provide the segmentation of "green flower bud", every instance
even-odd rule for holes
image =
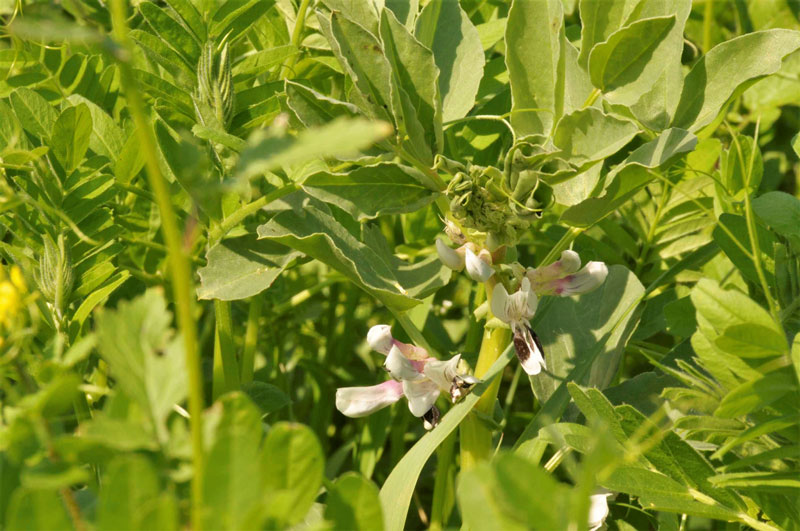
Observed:
[[[194,99],[196,115],[201,123],[206,124],[209,120],[208,111],[226,131],[231,122],[235,106],[229,46],[227,42],[220,48],[218,56],[216,48],[213,43],[209,41],[204,45],[198,64],[198,83]]]
[[[40,258],[39,274],[37,279],[42,293],[53,305],[58,314],[61,315],[67,304],[72,291],[74,280],[71,253],[63,234],[59,234],[56,243],[48,234],[43,237],[44,251]]]

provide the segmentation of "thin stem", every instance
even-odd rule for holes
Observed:
[[[582,107],[584,109],[589,107],[594,104],[597,99],[601,93],[600,89],[594,88],[590,94],[587,98]]]
[[[571,227],[551,249],[538,265],[540,267],[548,265],[551,263],[555,262],[560,253],[568,247],[585,229],[575,227]]]
[[[261,316],[262,300],[260,296],[251,297],[246,328],[242,358],[241,363],[241,384],[250,383],[253,379],[255,359],[255,352],[258,336],[258,322]]]
[[[302,0],[298,9],[297,15],[291,38],[291,44],[294,46],[299,48],[305,24],[306,15],[310,4],[310,0]],[[298,54],[294,54],[288,57],[282,67],[280,75],[281,79],[286,79],[296,63]]]
[[[271,202],[283,197],[300,189],[299,185],[295,184],[289,184],[257,199],[243,206],[227,217],[216,227],[209,232],[209,242],[211,247],[218,242],[231,230],[247,217],[256,212]]]
[[[708,53],[711,47],[711,31],[714,23],[713,10],[713,0],[706,0],[703,18],[703,54]]]
[[[203,437],[203,386],[196,327],[193,315],[193,279],[191,267],[182,247],[182,237],[171,202],[171,196],[165,179],[161,172],[153,130],[144,110],[144,105],[137,88],[137,82],[129,62],[132,55],[128,32],[125,0],[111,0],[111,14],[114,38],[121,47],[116,53],[120,70],[121,84],[128,103],[130,113],[135,123],[140,145],[145,158],[145,166],[150,186],[158,204],[161,220],[161,228],[169,251],[168,255],[175,303],[185,353],[189,396],[190,425],[192,444],[193,473],[191,487],[192,528],[197,531],[202,529],[202,505],[204,462]]]

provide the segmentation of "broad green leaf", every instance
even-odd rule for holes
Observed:
[[[772,191],[755,198],[752,203],[753,209],[757,216],[779,234],[787,238],[796,249],[800,250],[800,199],[780,191]]]
[[[82,302],[73,315],[73,321],[81,325],[88,318],[92,311],[96,306],[104,301],[132,275],[127,271],[120,271],[112,277],[101,287],[92,291]]]
[[[616,31],[626,24],[628,20],[641,0],[580,0],[579,4],[581,24],[581,35],[579,64],[585,68],[587,64],[590,53],[596,45],[605,41]]]
[[[753,247],[750,239],[747,222],[744,216],[724,213],[720,216],[712,233],[714,241],[720,247],[739,270],[744,277],[755,283],[761,282],[758,273],[751,257]],[[761,252],[761,258],[763,270],[769,284],[773,286],[775,281],[774,272],[774,261],[771,255],[774,245],[777,241],[774,235],[763,227],[756,224],[756,232]]]
[[[457,1],[435,0],[426,4],[416,21],[415,37],[433,52],[435,63],[439,70],[438,85],[442,100],[442,120],[446,122],[464,117],[473,106],[480,82],[482,78],[485,59],[479,33]]]
[[[716,346],[726,352],[745,358],[760,358],[784,355],[789,349],[784,335],[775,333],[774,329],[751,323],[732,325],[725,329],[724,333],[715,340]]]
[[[100,493],[98,513],[98,529],[103,530],[116,530],[161,529],[166,530],[177,529],[178,508],[172,494],[161,488],[155,471],[147,458],[137,455],[117,457],[109,466]]]
[[[553,142],[561,151],[559,155],[580,165],[604,159],[618,151],[628,143],[639,131],[638,127],[632,122],[607,115],[598,109],[590,107],[564,116],[558,121],[553,136]]]
[[[44,140],[49,139],[52,130],[58,117],[58,113],[48,101],[38,93],[26,87],[20,87],[9,95],[11,105],[17,118],[24,129],[34,135]]]
[[[65,108],[55,123],[50,142],[51,150],[68,174],[79,166],[88,148],[93,128],[91,115],[87,106],[82,104],[77,106]]]
[[[359,474],[352,472],[348,472],[336,480],[326,499],[325,519],[333,523],[335,529],[345,529],[357,531],[383,530],[383,517],[379,497],[379,491],[375,484]]]
[[[777,326],[767,311],[743,293],[735,290],[722,290],[717,283],[708,279],[701,279],[691,292],[691,300],[698,313],[698,321],[701,325],[710,327],[721,334],[731,327],[739,325],[757,325],[766,332],[782,336],[783,331]]]
[[[383,9],[380,25],[380,34],[384,47],[384,52],[392,68],[392,88],[400,103],[399,108],[395,107],[395,115],[399,130],[409,136],[408,144],[419,160],[429,166],[433,165],[433,154],[441,150],[442,141],[442,111],[438,83],[439,73],[432,52],[417,41],[389,10]]]
[[[792,414],[777,418],[773,417],[768,420],[759,422],[754,425],[750,428],[742,432],[737,436],[729,439],[710,457],[714,459],[720,459],[731,450],[747,442],[762,436],[796,427],[800,419],[800,415],[796,414]],[[752,459],[748,457],[732,463],[738,467],[742,461],[747,461]],[[758,455],[768,456],[772,451],[768,451]],[[784,451],[791,448],[783,447]],[[727,469],[733,468],[730,465]],[[754,459],[759,456],[753,456]]]
[[[57,491],[27,489],[20,487],[13,492],[7,509],[5,527],[10,531],[50,531],[72,528],[72,524],[62,500]]]
[[[285,60],[292,56],[301,53],[294,45],[288,44],[259,51],[246,56],[233,67],[232,72],[234,76],[249,75],[259,75],[283,64]]]
[[[136,299],[120,303],[116,310],[105,309],[97,314],[97,327],[98,349],[104,360],[109,364],[111,373],[116,380],[118,388],[146,411],[160,440],[164,441],[167,437],[165,422],[174,405],[186,397],[186,378],[175,377],[185,371],[181,340],[172,336],[169,326],[171,319],[161,290],[151,289]]]
[[[387,531],[402,531],[405,527],[408,510],[419,476],[428,460],[432,456],[436,449],[463,421],[492,382],[514,356],[513,349],[509,346],[488,370],[481,383],[474,388],[469,395],[449,410],[435,429],[425,434],[402,458],[395,466],[381,488],[380,497],[385,517]]]
[[[243,393],[237,392],[222,396],[214,407],[221,409],[220,416],[206,462],[203,501],[206,508],[204,526],[209,529],[227,529],[231,530],[259,528],[265,516],[267,495],[262,488],[266,481],[263,469],[258,465],[260,458],[259,446],[262,438],[261,413]]]
[[[360,118],[340,118],[321,126],[303,131],[296,137],[280,136],[273,134],[255,134],[248,140],[248,146],[242,151],[238,166],[238,172],[245,179],[268,171],[318,158],[342,156],[348,155],[370,146],[390,134],[391,128],[386,122],[370,121]]]
[[[642,94],[648,91],[657,80],[658,73],[664,67],[663,62],[666,58],[670,42],[666,39],[676,22],[675,14],[670,16],[649,18],[636,21],[610,35],[607,41],[594,46],[589,57],[588,68],[594,86],[602,91],[609,100],[618,104],[629,105],[636,102]]]
[[[494,529],[513,530],[536,529],[567,529],[570,516],[568,495],[569,489],[555,480],[541,468],[514,454],[502,453],[491,462],[484,462],[462,473],[458,482],[458,498],[464,524],[470,529]]]
[[[360,287],[377,298],[389,307],[399,310],[405,310],[421,302],[411,297],[400,283],[388,264],[390,260],[364,244],[352,235],[329,214],[311,205],[305,205],[301,211],[289,210],[280,212],[267,223],[258,228],[259,237],[276,241],[319,260],[340,272]]]
[[[780,492],[784,491],[796,496],[800,487],[800,480],[795,472],[790,471],[784,472],[772,472],[758,471],[756,472],[726,473],[717,475],[711,478],[712,482],[721,488],[733,488],[750,490],[754,489],[766,492]]]
[[[505,59],[509,74],[512,99],[511,123],[518,136],[537,134],[548,134],[563,112],[564,98],[564,67],[561,48],[564,28],[561,0],[546,0],[538,1],[514,0],[510,9],[505,33],[506,50]]]
[[[354,117],[358,114],[358,108],[349,103],[337,100],[298,83],[287,80],[285,88],[287,104],[297,117],[306,127],[321,126],[341,116]]]
[[[693,131],[697,131],[713,121],[730,99],[746,88],[746,83],[776,72],[781,66],[782,58],[800,47],[800,32],[780,29],[755,32],[737,37],[718,45],[712,49],[697,62],[684,80],[684,86],[672,125]]]
[[[347,0],[323,0],[323,2],[330,11],[338,11],[349,20],[358,24],[377,37],[379,33],[379,25],[380,11],[384,4],[383,0],[366,0],[354,2]]]
[[[296,524],[304,518],[317,495],[323,479],[324,459],[321,446],[312,430],[304,425],[281,422],[271,426],[262,448],[261,469],[264,487],[261,493],[268,502],[265,507],[269,524],[283,528]]]
[[[197,39],[182,25],[165,11],[152,2],[148,1],[139,4],[139,9],[145,19],[159,38],[179,54],[185,63],[191,68],[195,68],[200,57],[200,45]]]
[[[799,389],[796,378],[791,369],[786,368],[769,373],[758,379],[746,382],[733,389],[722,399],[714,415],[725,418],[734,418],[746,415],[765,407],[790,393],[794,392],[796,397]]]
[[[190,0],[166,0],[166,2],[179,17],[182,21],[193,33],[199,42],[205,42],[207,36],[205,23],[201,14],[196,8]]]
[[[172,74],[180,85],[187,87],[191,85],[194,79],[196,79],[195,65],[188,65],[183,58],[158,37],[146,31],[135,29],[129,33],[130,38],[137,43],[150,58]]]
[[[145,163],[143,150],[140,149],[139,142],[139,138],[137,132],[133,130],[124,145],[114,166],[114,174],[117,181],[123,184],[129,184],[134,177],[141,171]]]
[[[173,105],[177,111],[189,118],[194,119],[195,115],[192,101],[188,92],[178,87],[166,79],[143,70],[134,69],[134,76],[145,91],[149,93],[151,97],[156,97]]]
[[[413,212],[431,203],[438,194],[425,185],[425,178],[415,169],[387,163],[360,167],[346,173],[317,172],[306,178],[302,184],[304,190],[316,198],[336,205],[349,213],[358,220],[370,219],[383,215]]]
[[[561,220],[573,226],[586,227],[598,221],[615,210],[629,199],[654,177],[646,170],[665,166],[675,157],[693,150],[698,139],[692,134],[682,129],[673,128],[665,131],[654,140],[637,148],[627,159],[615,167],[606,178],[607,186],[602,197],[588,199],[567,209],[562,215]]]
[[[743,201],[745,194],[752,196],[759,189],[764,171],[763,159],[760,148],[754,145],[754,139],[747,137],[737,137],[730,147],[721,159],[721,180],[727,192],[735,201]]]
[[[642,296],[644,288],[634,274],[622,266],[614,265],[609,268],[609,273],[602,286],[590,293],[575,297],[565,297],[553,298],[547,306],[542,308],[543,317],[535,322],[534,328],[541,341],[548,372],[529,378],[535,393],[540,402],[547,401],[576,365],[588,364],[590,368],[578,377],[572,376],[571,381],[600,388],[608,387],[615,374],[624,348],[638,321],[637,311],[629,311],[630,304]]]
[[[74,94],[66,99],[69,104],[75,106],[83,104],[88,108],[91,114],[92,124],[92,133],[89,143],[89,148],[96,153],[107,157],[112,161],[116,161],[125,146],[126,138],[122,130],[108,114],[104,110],[94,103],[79,94]]]
[[[259,381],[253,381],[242,385],[242,390],[259,408],[264,415],[277,411],[288,405],[293,401],[280,389],[274,385]]]
[[[192,128],[192,132],[199,138],[215,143],[237,152],[241,151],[247,144],[245,141],[234,135],[229,134],[215,127],[209,127],[199,124],[195,124]]]
[[[255,295],[268,288],[286,267],[294,260],[303,255],[278,243],[256,239],[255,234],[221,241],[206,253],[207,265],[199,269],[200,283],[197,289],[198,299],[240,300]]]

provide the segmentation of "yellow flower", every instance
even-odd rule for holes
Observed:
[[[21,304],[19,294],[15,286],[9,281],[0,282],[0,324],[8,324],[15,316],[18,311]]]
[[[24,294],[27,291],[27,287],[21,270],[18,266],[14,265],[11,269],[10,274],[10,278],[11,282],[16,288],[20,294]]]

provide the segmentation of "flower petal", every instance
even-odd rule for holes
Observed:
[[[476,255],[468,246],[465,250],[466,255],[465,260],[467,274],[474,280],[478,282],[484,282],[490,278],[494,273],[494,269],[487,263]]]
[[[404,380],[402,383],[403,387],[403,391],[408,400],[409,408],[412,414],[417,417],[421,417],[427,413],[433,406],[439,395],[440,391],[435,382],[425,378],[421,380],[415,381]]]
[[[608,274],[608,267],[602,262],[591,261],[585,267],[576,273],[565,277],[561,282],[557,294],[564,296],[587,293],[595,289],[603,284]]]
[[[435,383],[436,383],[440,390],[445,391],[449,391],[457,374],[457,368],[461,355],[459,354],[446,361],[434,359],[427,361],[424,366],[423,371],[424,375]]]
[[[394,340],[391,334],[391,327],[388,325],[382,324],[371,327],[368,333],[367,338],[368,343],[372,349],[385,355],[388,354],[394,342]]]
[[[506,323],[510,323],[510,320],[507,309],[508,309],[508,303],[509,295],[504,286],[499,281],[493,289],[491,299],[491,308],[492,314],[500,320]]]
[[[384,367],[395,380],[403,381],[408,380],[416,380],[424,378],[423,374],[418,370],[412,361],[405,357],[397,346],[392,346],[386,358]]]
[[[522,325],[514,328],[513,341],[516,353],[525,372],[530,375],[536,375],[540,373],[542,369],[546,367],[541,343],[535,333],[526,325]]]
[[[404,395],[402,383],[390,380],[378,385],[365,387],[351,387],[339,388],[336,393],[336,408],[343,414],[349,417],[358,418],[366,416],[395,402]]]
[[[436,245],[437,253],[441,262],[446,266],[451,269],[459,271],[463,269],[465,265],[465,258],[455,250],[449,247],[445,242],[438,238],[436,240]]]
[[[590,495],[590,506],[588,520],[588,526],[590,531],[593,531],[601,527],[609,513],[609,509],[607,499],[610,493],[606,492],[601,493]]]

